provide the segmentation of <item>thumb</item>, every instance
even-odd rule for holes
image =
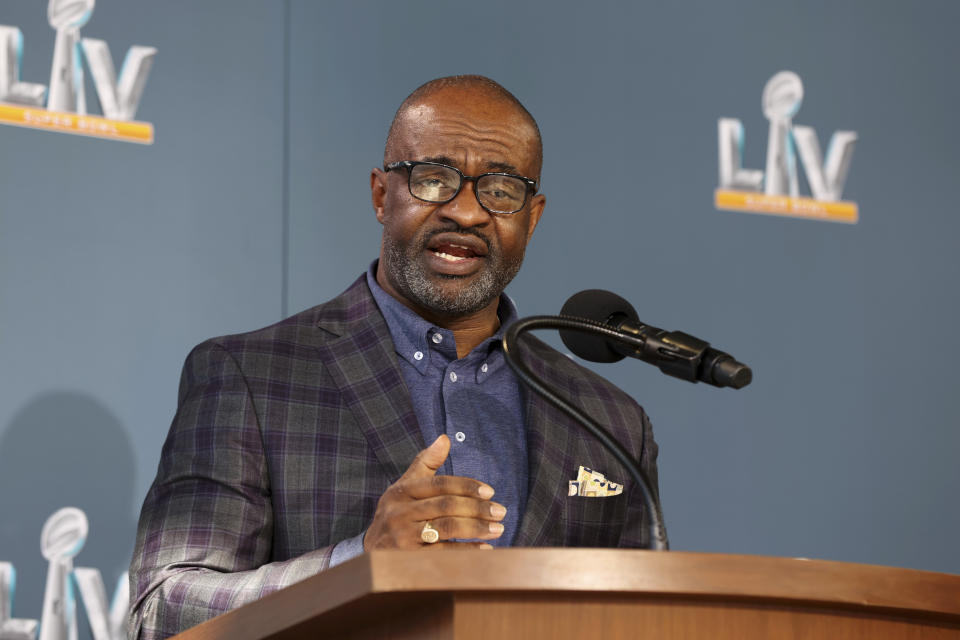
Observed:
[[[404,475],[408,477],[426,477],[433,476],[443,464],[449,453],[451,445],[448,435],[441,434],[431,445],[419,452]]]

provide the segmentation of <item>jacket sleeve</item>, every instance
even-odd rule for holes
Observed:
[[[258,416],[251,392],[236,359],[223,347],[212,341],[197,346],[187,358],[180,384],[178,408],[161,455],[157,476],[143,504],[130,573],[131,610],[128,625],[128,637],[148,640],[170,636],[220,614],[316,574],[329,566],[333,546],[325,547],[285,561],[272,562],[273,509],[268,469]]]

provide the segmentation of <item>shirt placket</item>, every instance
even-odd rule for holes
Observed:
[[[451,441],[451,449],[440,473],[451,475],[462,475],[459,471],[457,446],[462,439],[458,442],[454,428],[458,388],[457,384],[461,383],[461,378],[458,370],[454,340],[451,334],[445,333],[438,329],[433,328],[428,336],[428,340],[434,353],[436,365],[435,373],[440,376],[440,422],[437,426],[439,432],[447,434]]]

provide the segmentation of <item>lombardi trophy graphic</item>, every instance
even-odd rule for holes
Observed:
[[[93,12],[95,0],[50,0],[48,7],[48,21],[51,27],[56,30],[56,37],[50,81],[47,109],[54,111],[74,112],[82,115],[86,113],[82,59],[80,48],[80,28],[88,22]]]
[[[798,75],[790,71],[782,71],[770,78],[765,87],[762,96],[763,111],[769,122],[769,131],[765,178],[765,193],[769,195],[786,194],[796,198],[799,194],[799,190],[792,134],[792,118],[799,110],[803,96],[803,85]]]
[[[71,506],[56,511],[46,522],[41,533],[41,552],[49,563],[40,628],[40,640],[73,640],[77,637],[76,614],[76,602],[70,578],[73,567],[73,558],[82,548],[85,543],[88,531],[88,522],[84,512]]]

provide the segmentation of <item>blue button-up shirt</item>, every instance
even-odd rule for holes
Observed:
[[[515,305],[506,294],[501,296],[498,312],[501,327],[495,334],[481,343],[462,359],[458,359],[454,335],[451,331],[429,323],[382,289],[376,281],[376,260],[367,272],[367,282],[388,327],[398,356],[398,361],[425,443],[429,445],[443,432],[451,439],[451,451],[439,474],[470,477],[485,482],[494,488],[496,494],[493,499],[507,507],[503,535],[490,543],[496,546],[509,546],[515,538],[527,496],[528,466],[524,412],[519,380],[504,359],[501,341],[504,329],[518,317]],[[336,564],[362,552],[362,535],[338,544],[334,549],[331,564]]]

